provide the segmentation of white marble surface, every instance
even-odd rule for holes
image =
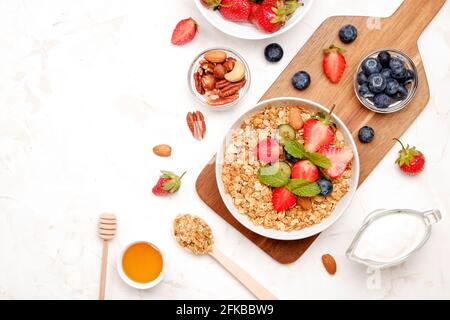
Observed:
[[[397,149],[391,151],[359,190],[351,206],[341,220],[323,234],[300,260],[286,267],[275,262],[218,217],[198,199],[194,187],[196,176],[215,151],[226,130],[239,115],[257,101],[325,17],[338,14],[389,16],[402,0],[356,1],[347,0],[333,1],[317,0],[307,17],[291,31],[276,39],[285,49],[285,58],[278,64],[266,64],[262,54],[264,46],[270,41],[247,42],[225,36],[207,24],[189,0],[178,0],[155,13],[154,1],[117,1],[105,0],[65,1],[3,0],[0,6],[0,299],[23,298],[96,299],[98,285],[101,244],[96,235],[96,223],[99,212],[110,211],[118,214],[119,233],[111,248],[107,296],[113,299],[244,299],[253,297],[209,257],[195,257],[177,247],[170,234],[171,221],[179,213],[190,212],[199,214],[211,224],[219,247],[278,296],[285,299],[336,298],[396,299],[401,298],[450,298],[450,225],[448,221],[450,206],[449,180],[450,92],[450,2],[446,5],[422,36],[419,42],[431,90],[431,101],[426,109],[403,137],[405,141],[417,145],[427,156],[426,172],[414,179],[403,176],[394,165]],[[421,252],[402,265],[378,275],[368,275],[365,269],[346,260],[344,253],[362,220],[369,212],[380,207],[441,208],[445,219],[434,228],[430,241]],[[250,62],[254,79],[250,94],[240,106],[231,112],[219,113],[203,110],[207,118],[208,130],[206,139],[199,143],[190,137],[184,122],[186,112],[197,107],[186,86],[186,71],[192,58],[204,47],[220,45],[237,48]],[[150,239],[164,249],[168,262],[167,276],[161,285],[151,290],[140,292],[127,287],[119,278],[114,264],[121,245],[138,238]],[[152,197],[150,190],[157,178],[159,169],[188,172],[180,192],[170,199]],[[172,47],[169,40],[176,21],[189,16],[196,18],[200,25],[200,32],[194,42],[184,47]],[[323,271],[320,256],[329,251],[338,261],[338,274],[332,278]],[[170,159],[156,158],[151,151],[153,145],[164,142],[171,144],[175,151]]]

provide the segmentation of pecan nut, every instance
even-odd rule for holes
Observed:
[[[205,90],[203,88],[201,80],[201,74],[198,72],[197,71],[194,75],[195,87],[198,93],[202,95],[205,94]]]
[[[205,121],[204,116],[200,111],[196,111],[192,112],[188,112],[186,119],[188,127],[192,134],[194,138],[200,141],[201,140],[205,137],[206,131],[206,125]]]
[[[239,94],[237,93],[226,97],[221,97],[217,99],[212,100],[208,100],[208,104],[212,106],[221,106],[232,102],[238,99],[239,98]]]

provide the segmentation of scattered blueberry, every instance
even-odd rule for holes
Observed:
[[[377,56],[378,60],[380,63],[384,68],[388,68],[389,67],[389,63],[391,59],[391,56],[389,52],[385,51],[381,51]]]
[[[284,152],[286,161],[287,161],[294,164],[298,162],[299,161],[301,160],[299,159],[294,157],[286,151]]]
[[[395,98],[401,100],[405,100],[408,96],[408,91],[405,87],[400,85],[397,92],[395,96]]]
[[[303,90],[309,87],[310,83],[311,83],[311,79],[310,75],[306,72],[305,71],[302,71],[295,73],[292,79],[292,83],[295,88],[299,90]]]
[[[379,73],[382,69],[382,67],[378,60],[374,58],[368,58],[364,60],[362,64],[362,69],[367,76],[369,76],[374,73]]]
[[[407,70],[407,73],[406,78],[405,78],[403,83],[406,85],[413,82],[415,78],[415,75],[414,71],[410,70]]]
[[[357,76],[357,81],[359,85],[362,85],[367,83],[368,81],[367,77],[364,72],[359,72]]]
[[[347,44],[351,43],[357,39],[358,33],[357,28],[352,25],[349,24],[342,27],[339,32],[339,36],[342,42]]]
[[[390,96],[392,97],[393,96],[397,93],[400,86],[400,85],[397,80],[390,78],[389,77],[386,81],[386,86],[385,93]]]
[[[275,43],[272,43],[267,46],[264,51],[265,57],[269,62],[279,62],[282,58],[284,54],[284,52],[282,48],[279,44]]]
[[[376,94],[376,93],[380,93],[384,91],[386,87],[386,79],[379,73],[373,73],[375,74],[371,74],[368,79],[368,84],[370,91]]]
[[[381,93],[376,95],[375,95],[373,103],[374,103],[375,107],[382,109],[385,109],[389,107],[391,101],[389,96],[383,93]]]
[[[358,136],[359,140],[363,143],[368,143],[372,142],[375,136],[375,132],[374,129],[368,126],[363,126],[359,131]]]
[[[317,180],[316,184],[317,183],[321,191],[320,190],[320,195],[324,196],[328,196],[332,194],[333,190],[333,185],[329,180],[322,178],[318,180]]]
[[[392,76],[391,69],[387,68],[386,68],[382,70],[381,73],[382,75],[385,79],[392,78]]]
[[[371,92],[367,84],[364,84],[360,86],[358,91],[361,96],[365,98],[372,98],[374,97],[374,93]]]

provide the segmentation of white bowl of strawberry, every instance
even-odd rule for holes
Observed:
[[[303,17],[311,7],[313,0],[194,0],[197,7],[200,12],[206,19],[210,23],[219,30],[229,35],[239,38],[251,40],[267,39],[282,34],[296,25]]]
[[[253,232],[269,238],[283,240],[294,240],[306,238],[318,234],[336,222],[350,203],[358,186],[360,165],[357,148],[350,132],[342,121],[328,109],[317,103],[304,99],[287,97],[263,101],[240,117],[231,128],[218,152],[216,164],[216,177],[221,196],[227,208],[238,221]]]

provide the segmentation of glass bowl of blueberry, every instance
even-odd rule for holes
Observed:
[[[354,86],[357,97],[364,106],[373,111],[379,113],[391,113],[396,112],[406,107],[415,95],[418,84],[418,79],[416,66],[409,56],[395,49],[382,49],[373,52],[363,58],[358,68],[354,78]]]

